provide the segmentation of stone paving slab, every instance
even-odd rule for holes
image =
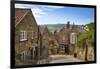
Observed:
[[[61,63],[74,62],[83,62],[83,60],[78,60],[80,59],[75,58],[71,55],[51,55],[50,57],[51,59],[49,63]]]

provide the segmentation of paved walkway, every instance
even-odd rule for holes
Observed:
[[[84,60],[79,60],[79,59],[72,57],[74,56],[68,55],[50,55],[50,62],[48,63],[61,63],[74,62],[82,62]]]

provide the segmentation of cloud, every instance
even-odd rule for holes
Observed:
[[[25,6],[24,4],[15,4],[15,8],[30,8],[29,5]]]
[[[35,17],[41,17],[47,13],[41,9],[37,8],[33,8],[35,9],[31,8],[32,12],[33,13]]]
[[[57,9],[66,8],[63,6],[45,6],[49,8]]]
[[[26,4],[15,4],[15,8],[30,8],[31,9],[34,16],[39,18],[43,16],[49,12],[53,10],[58,9],[64,8],[64,6],[52,6],[44,5],[40,6],[42,5],[38,5]]]
[[[36,17],[40,17],[44,15],[45,14],[47,13],[41,8],[37,5],[38,6],[34,5],[22,4],[15,4],[15,8],[30,8],[31,9],[34,16]]]

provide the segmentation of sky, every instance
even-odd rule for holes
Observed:
[[[28,8],[29,10],[29,7],[32,11],[32,13],[35,18],[38,25],[51,24],[67,24],[68,21],[70,21],[70,24],[74,24],[72,23],[79,25],[83,25],[87,24],[91,22],[94,22],[94,8],[90,8],[76,7],[61,6],[56,6],[44,5],[40,5],[26,4],[15,4],[15,8]]]

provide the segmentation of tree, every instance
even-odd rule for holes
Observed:
[[[87,24],[88,29],[85,33],[81,34],[78,35],[78,41],[77,42],[79,47],[85,49],[85,60],[87,61],[88,46],[90,46],[88,44],[90,39],[92,41],[91,45],[95,44],[94,43],[94,23],[89,23],[91,24]],[[83,45],[84,45],[84,46],[83,47]]]

